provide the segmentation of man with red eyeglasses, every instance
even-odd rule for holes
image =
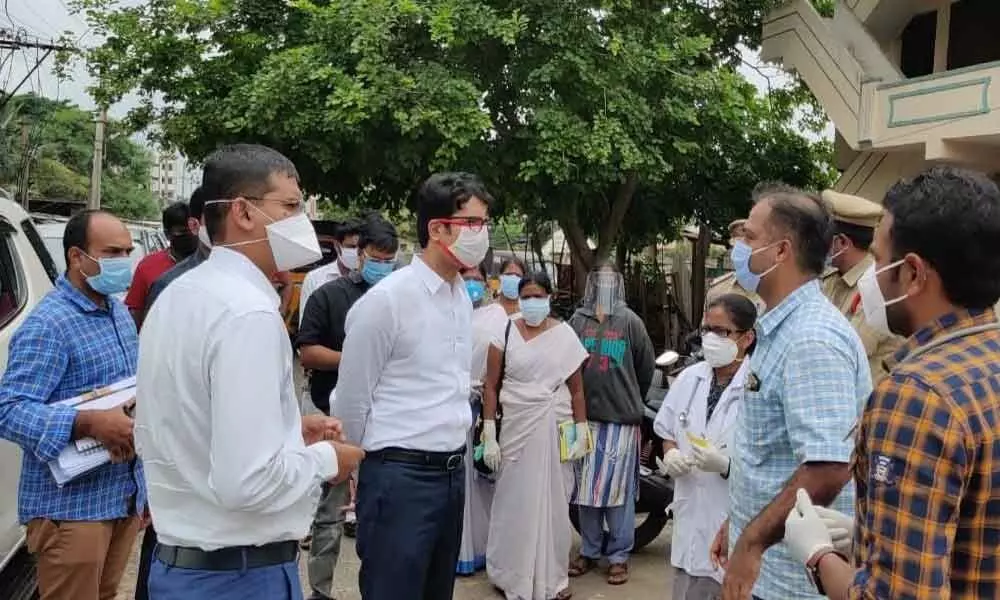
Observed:
[[[359,582],[363,600],[451,600],[462,533],[465,485],[465,443],[472,421],[469,402],[470,386],[472,304],[459,270],[475,266],[485,258],[490,244],[486,222],[491,197],[477,177],[464,173],[442,173],[428,178],[418,194],[418,238],[423,251],[410,265],[392,273],[358,300],[348,314],[332,413],[343,421],[346,438],[362,445],[369,455],[359,468],[357,495],[357,547],[361,562]]]

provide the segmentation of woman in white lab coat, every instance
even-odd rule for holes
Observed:
[[[740,294],[726,294],[712,301],[708,306],[701,329],[705,360],[685,369],[672,384],[654,422],[654,430],[664,441],[664,458],[657,461],[661,474],[674,478],[673,525],[670,562],[675,568],[672,600],[713,600],[720,597],[723,571],[710,561],[710,547],[715,534],[727,516],[729,496],[727,486],[730,462],[728,452],[732,445],[736,420],[744,395],[744,386],[749,369],[749,360],[744,360],[755,344],[754,326],[758,312],[753,302]]]

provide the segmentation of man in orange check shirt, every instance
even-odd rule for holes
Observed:
[[[868,401],[858,426],[852,471],[857,489],[856,521],[814,505],[803,489],[785,524],[785,542],[791,554],[804,563],[819,592],[833,599],[993,600],[1000,597],[1000,502],[1000,325],[993,307],[1000,297],[1000,188],[985,175],[948,167],[938,167],[893,187],[885,197],[886,214],[877,229],[874,248],[875,264],[859,280],[863,309],[871,327],[908,336],[887,378],[882,380]],[[833,540],[854,529],[853,561]]]
[[[139,329],[145,314],[147,296],[151,287],[156,280],[180,261],[194,253],[198,247],[197,233],[200,224],[197,219],[192,218],[187,204],[179,202],[166,207],[162,214],[163,228],[170,242],[170,246],[166,249],[147,255],[137,265],[125,302]]]

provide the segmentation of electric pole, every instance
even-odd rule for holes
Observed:
[[[18,175],[18,180],[17,193],[20,197],[20,202],[25,211],[29,212],[29,173],[31,161],[30,134],[30,126],[27,119],[22,117],[20,121],[21,131],[21,171]]]
[[[102,108],[96,121],[96,127],[94,144],[93,161],[90,191],[88,202],[88,209],[99,209],[101,206],[101,185],[103,166],[103,158],[105,131],[107,120],[107,108]]]
[[[13,61],[13,53],[19,50],[23,51],[32,49],[36,51],[36,58],[33,65],[29,64],[27,54],[24,55],[27,72],[21,80],[10,90],[0,89],[0,109],[4,108],[25,83],[34,75],[40,66],[53,52],[73,50],[72,48],[33,36],[23,30],[15,30],[8,28],[0,27],[0,64],[4,64],[8,59]]]

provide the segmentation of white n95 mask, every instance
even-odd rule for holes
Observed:
[[[905,299],[907,295],[886,301],[877,280],[877,274],[899,267],[904,261],[900,260],[877,270],[872,264],[858,280],[858,288],[866,322],[870,327],[883,334],[892,334],[888,324],[886,308]]]
[[[702,335],[702,351],[705,359],[712,368],[719,368],[727,366],[731,364],[736,360],[739,350],[735,341],[727,337],[719,335],[715,333],[710,332]]]

